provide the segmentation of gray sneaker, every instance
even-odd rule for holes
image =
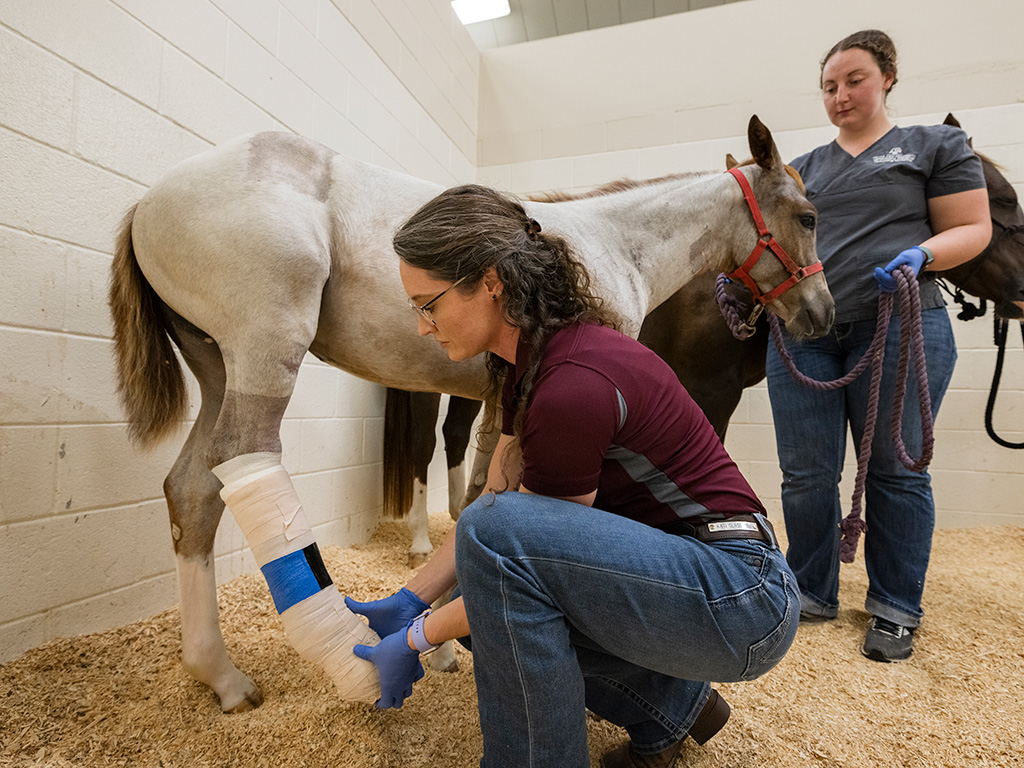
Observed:
[[[876,616],[873,620],[867,632],[862,650],[864,656],[873,660],[883,662],[892,662],[906,660],[911,656],[913,649],[913,629]]]

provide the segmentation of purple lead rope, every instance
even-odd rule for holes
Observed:
[[[925,360],[919,289],[916,277],[909,267],[901,266],[892,272],[897,284],[897,293],[881,293],[874,338],[860,361],[843,377],[827,382],[816,381],[800,372],[785,347],[776,315],[769,313],[771,334],[781,359],[793,377],[800,383],[815,389],[829,391],[845,386],[857,378],[868,366],[872,366],[868,410],[858,456],[858,466],[850,514],[840,523],[843,534],[840,550],[840,561],[847,563],[853,562],[861,533],[868,529],[861,517],[862,501],[879,407],[881,378],[885,352],[885,340],[892,315],[894,295],[899,295],[901,320],[900,351],[891,424],[891,438],[901,463],[911,471],[922,472],[929,464],[933,456],[934,440],[932,412]],[[907,388],[911,352],[914,357],[919,396],[922,436],[922,456],[918,459],[910,458],[902,437],[903,403]],[[753,332],[740,315],[740,303],[724,291],[724,275],[720,275],[717,284],[716,298],[727,323],[737,338],[747,339]]]

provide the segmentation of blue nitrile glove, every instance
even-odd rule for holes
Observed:
[[[421,679],[425,674],[419,659],[419,652],[409,647],[407,638],[408,630],[404,628],[399,631],[386,636],[377,646],[355,645],[352,652],[361,659],[372,662],[378,669],[380,679],[381,695],[374,705],[378,708],[400,708],[407,697],[411,696],[413,683]]]
[[[411,621],[431,607],[404,586],[400,591],[386,598],[362,603],[354,600],[347,596],[344,599],[347,606],[354,613],[368,617],[370,628],[383,638],[407,627]]]
[[[915,246],[903,251],[884,268],[875,268],[874,273],[881,292],[888,293],[895,292],[898,286],[892,272],[899,266],[906,265],[913,269],[915,276],[919,273],[926,259],[926,253],[919,247]]]

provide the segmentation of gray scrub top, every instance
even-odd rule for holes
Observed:
[[[829,287],[836,301],[836,323],[875,318],[877,311],[879,289],[872,270],[887,264],[903,250],[920,244],[932,236],[927,199],[985,187],[981,161],[968,144],[965,132],[950,125],[895,127],[855,158],[833,141],[792,161],[807,186],[807,198],[818,208],[817,247]],[[933,273],[921,273],[921,302],[923,310],[944,305]]]

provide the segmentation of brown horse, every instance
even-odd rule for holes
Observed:
[[[942,277],[968,293],[993,302],[997,316],[1009,320],[1024,319],[1024,213],[1021,209],[1015,189],[1001,173],[998,166],[983,154],[977,153],[982,160],[993,226],[992,238],[987,248],[971,261],[941,273]],[[951,113],[944,119],[944,124],[960,127],[959,123]]]

